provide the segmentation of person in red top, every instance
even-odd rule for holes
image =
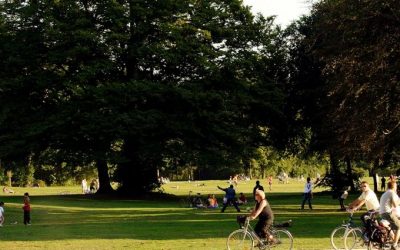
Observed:
[[[25,193],[24,196],[24,206],[22,208],[24,212],[24,224],[27,225],[31,225],[30,218],[30,210],[31,212],[30,202],[29,193]]]

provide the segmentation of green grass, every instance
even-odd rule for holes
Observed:
[[[80,194],[80,187],[68,187],[15,188],[16,194],[10,195],[0,194],[0,200],[5,201],[6,221],[4,227],[0,229],[0,240],[2,249],[147,249],[225,249],[225,241],[230,232],[238,228],[235,220],[237,214],[234,208],[228,207],[224,214],[218,210],[182,208],[178,199],[128,200],[112,199]],[[294,237],[295,249],[330,249],[329,236],[332,229],[348,216],[339,210],[338,200],[333,200],[331,196],[317,191],[313,199],[314,210],[299,211],[304,182],[292,181],[288,184],[279,184],[275,181],[271,192],[267,190],[267,197],[272,207],[277,221],[293,219],[293,226],[289,229]],[[200,182],[172,182],[163,186],[165,192],[184,197],[191,191],[205,195],[209,193],[217,194],[220,204],[223,192],[217,189],[217,185],[228,187],[227,181],[202,181]],[[32,226],[24,226],[22,222],[22,196],[24,192],[29,192],[31,196],[32,210]],[[238,193],[245,192],[250,201],[254,181],[240,183],[236,189]],[[267,189],[265,180],[263,186]]]

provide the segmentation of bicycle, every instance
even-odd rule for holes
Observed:
[[[368,214],[364,216],[363,220],[367,228],[363,227],[354,227],[348,230],[348,231],[344,237],[344,242],[345,248],[346,250],[357,249],[367,249],[367,247],[369,243],[373,226],[375,224],[377,212],[373,211],[375,212],[368,212]]]
[[[346,211],[350,213],[349,218],[347,221],[343,221],[343,224],[335,228],[332,232],[330,238],[332,247],[336,250],[341,249],[345,249],[341,246],[345,246],[345,237],[351,229],[356,228],[358,228],[356,224],[354,223],[353,218],[354,210],[347,209]],[[352,231],[355,232],[357,231]]]
[[[187,197],[180,199],[180,206],[186,208],[192,208],[194,205],[194,196],[192,195],[192,191],[189,191],[189,193]]]
[[[382,219],[378,224],[377,220],[373,225],[373,230],[370,236],[368,244],[368,250],[387,250],[392,249],[393,241],[391,234],[395,234],[395,231],[391,229],[389,221]]]
[[[246,217],[244,224],[239,223],[241,228],[232,232],[227,239],[227,250],[239,250],[237,249],[245,250],[243,249],[250,250],[255,248],[262,249],[288,249],[292,249],[293,245],[293,237],[289,231],[285,229],[279,229],[271,227],[269,231],[270,236],[266,239],[262,239],[256,234],[254,230],[250,224],[250,218]]]

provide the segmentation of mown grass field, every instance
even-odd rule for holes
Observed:
[[[238,213],[233,207],[228,207],[224,214],[219,209],[215,210],[205,209],[194,209],[182,207],[179,201],[179,197],[174,198],[139,200],[121,199],[80,194],[80,187],[68,187],[14,188],[16,194],[0,194],[0,200],[5,201],[6,222],[0,230],[0,241],[1,249],[66,249],[70,250],[83,249],[226,249],[225,244],[226,238],[230,232],[238,228],[235,220]],[[329,235],[332,229],[348,216],[345,212],[338,211],[338,201],[316,189],[313,202],[314,210],[299,211],[304,182],[292,180],[289,184],[279,184],[274,179],[273,190],[266,192],[277,221],[293,219],[293,226],[289,229],[294,237],[295,249],[330,249]],[[163,186],[164,192],[184,197],[191,191],[195,193],[199,192],[204,196],[209,193],[216,194],[220,203],[224,192],[217,189],[217,185],[224,187],[230,185],[225,181],[200,181],[198,182],[172,182]],[[31,196],[32,210],[32,226],[23,226],[22,197],[24,192],[29,192]],[[240,182],[236,189],[238,193],[245,192],[250,201],[255,180],[247,182]],[[266,181],[262,181],[264,188],[268,189]],[[245,214],[246,206],[240,214]]]

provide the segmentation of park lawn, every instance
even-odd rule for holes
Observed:
[[[229,206],[223,214],[219,210],[183,208],[178,198],[138,200],[119,199],[80,194],[80,187],[67,187],[15,188],[16,194],[10,195],[0,194],[0,200],[5,201],[6,221],[4,227],[0,228],[1,249],[166,249],[226,249],[225,245],[226,239],[230,232],[238,228],[235,220],[237,213],[235,209]],[[275,214],[276,221],[293,220],[293,226],[289,229],[294,237],[295,249],[330,249],[329,236],[332,229],[348,216],[339,210],[338,200],[333,200],[329,194],[324,194],[322,189],[316,190],[314,197],[314,210],[299,210],[304,182],[291,180],[288,184],[279,184],[275,181],[271,191],[267,191],[267,197]],[[225,181],[202,181],[200,182],[172,182],[163,186],[164,192],[184,197],[191,191],[205,195],[209,193],[216,194],[220,202],[223,194],[216,186],[226,187],[230,185]],[[22,225],[22,194],[27,191],[31,194],[32,212],[32,226],[26,226]],[[237,192],[244,192],[250,201],[254,181],[240,182],[236,188]],[[241,214],[245,214],[246,206],[242,208]],[[267,183],[262,183],[267,190]]]

